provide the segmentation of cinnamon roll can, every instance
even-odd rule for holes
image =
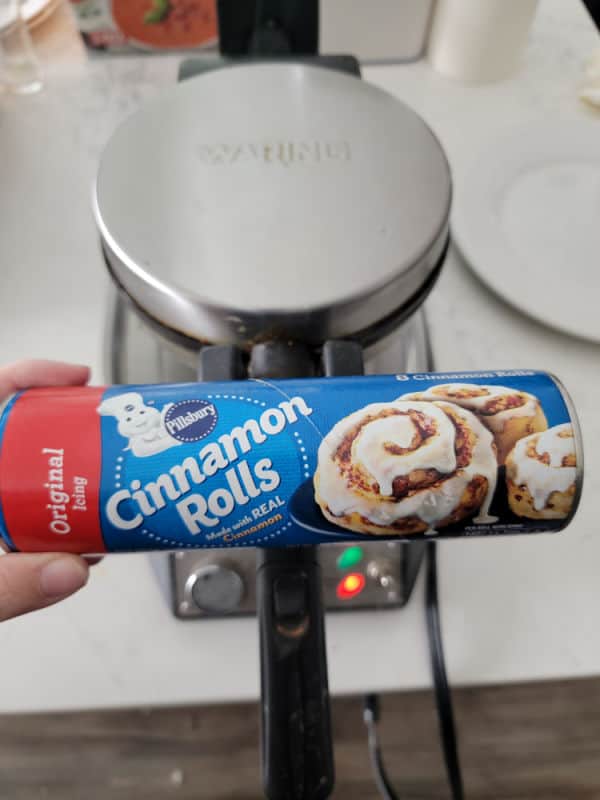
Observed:
[[[559,531],[567,525],[576,511],[582,487],[583,455],[579,429],[571,401],[559,381],[545,372],[517,370],[192,384],[31,389],[11,397],[0,417],[0,536],[9,550],[91,553],[216,547],[279,546],[387,538],[454,537]]]

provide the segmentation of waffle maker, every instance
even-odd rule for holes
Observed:
[[[287,377],[362,373],[378,349],[421,305],[438,276],[447,249],[451,183],[447,160],[436,138],[418,115],[393,97],[361,80],[357,61],[349,56],[316,56],[316,4],[287,3],[284,16],[265,2],[249,17],[225,1],[219,8],[223,60],[212,62],[195,59],[181,65],[181,82],[138,111],[115,132],[102,155],[95,188],[94,208],[106,263],[120,293],[156,338],[203,381],[253,377]],[[266,795],[273,800],[328,798],[334,782],[319,559],[315,547],[257,550],[256,595],[261,651],[263,781]],[[119,343],[112,332],[113,361],[117,363]],[[422,552],[412,546],[414,574]]]

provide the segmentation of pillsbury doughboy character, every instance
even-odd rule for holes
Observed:
[[[161,411],[145,404],[141,395],[135,392],[127,392],[105,399],[96,410],[102,416],[109,415],[114,416],[118,421],[117,430],[123,436],[129,438],[128,450],[138,457],[144,457],[154,455],[181,444],[167,432],[164,421],[164,416],[173,403],[166,404]]]

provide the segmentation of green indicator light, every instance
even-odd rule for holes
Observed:
[[[337,560],[337,567],[342,570],[350,569],[358,564],[363,559],[363,549],[359,546],[350,546],[341,553]]]

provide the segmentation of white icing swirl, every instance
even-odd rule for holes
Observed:
[[[576,466],[563,466],[563,459],[569,456],[575,457],[575,445],[572,427],[569,423],[555,426],[540,434],[536,433],[519,440],[512,451],[510,468],[506,467],[509,477],[516,485],[527,487],[533,499],[533,506],[536,511],[541,511],[546,507],[551,494],[556,491],[565,493],[576,481]],[[531,457],[528,452],[534,442],[535,452],[540,458]],[[545,454],[550,459],[548,464],[541,460]]]
[[[390,497],[393,493],[393,481],[399,475],[406,475],[417,469],[434,469],[444,475],[456,469],[456,456],[454,448],[455,430],[446,415],[439,408],[431,408],[428,415],[436,421],[440,435],[426,438],[420,448],[401,454],[394,453],[394,448],[409,448],[417,431],[414,423],[410,416],[397,414],[377,419],[362,427],[352,446],[353,460],[363,465],[377,481],[381,495]]]
[[[464,491],[476,475],[487,479],[487,493],[475,523],[493,522],[497,519],[488,515],[497,479],[497,467],[492,435],[471,412],[450,404],[412,401],[395,401],[369,405],[349,415],[334,426],[321,443],[318,454],[318,493],[333,515],[340,517],[356,513],[377,526],[390,526],[399,519],[415,516],[431,527],[451,514],[458,506]],[[361,427],[351,445],[351,466],[360,467],[379,487],[379,491],[365,491],[353,485],[336,460],[336,452],[349,432],[362,423]],[[457,469],[456,448],[456,428],[443,408],[450,406],[476,436],[470,464]],[[414,489],[402,499],[393,498],[393,483],[397,477],[406,477],[416,470],[435,469],[444,479],[433,486]],[[435,433],[421,440],[421,433],[409,412],[418,412],[435,425]]]
[[[535,415],[537,410],[539,401],[536,397],[528,393],[502,386],[474,384],[453,383],[430,387],[426,391],[404,395],[400,399],[410,399],[438,401],[445,400],[474,412],[484,418],[486,426],[495,432],[502,432],[508,419],[519,417],[531,417]],[[522,399],[522,404],[490,414],[485,413],[485,408],[492,399],[513,395]],[[468,395],[460,397],[460,393]]]

